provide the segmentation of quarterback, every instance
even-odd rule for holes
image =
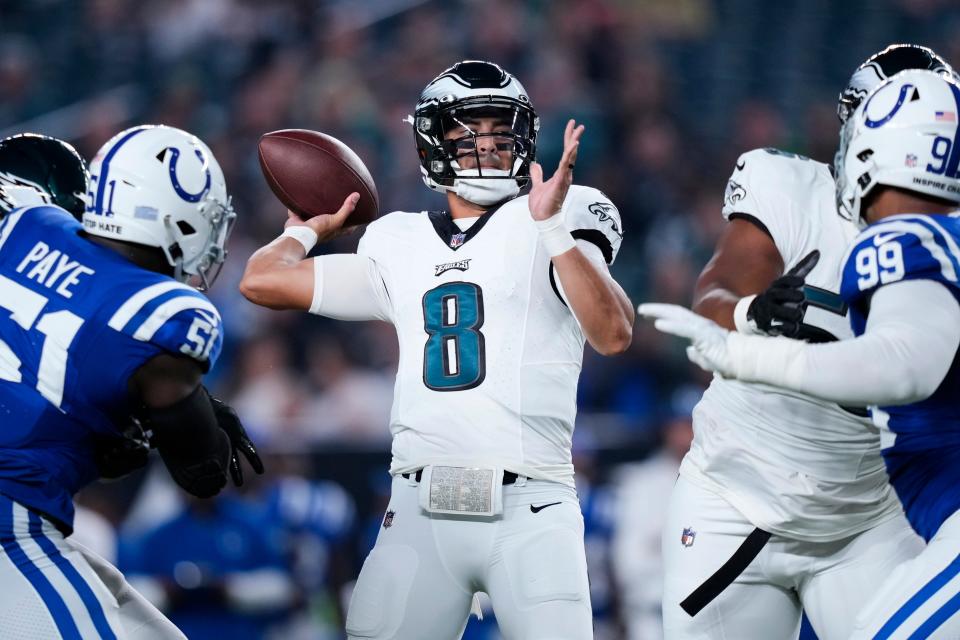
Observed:
[[[850,612],[860,609],[875,586],[897,565],[921,552],[922,542],[911,530],[884,473],[878,432],[861,406],[831,402],[766,385],[717,377],[694,410],[695,438],[674,490],[662,538],[665,569],[663,612],[666,638],[796,638],[803,608],[821,640],[848,639],[853,622]],[[848,305],[840,298],[840,267],[844,252],[858,231],[853,221],[838,215],[833,174],[828,165],[775,149],[758,149],[740,155],[727,186],[722,214],[728,221],[714,255],[697,282],[694,311],[744,335],[768,333],[821,344],[851,337]],[[923,68],[951,74],[950,66],[928,48],[895,44],[867,59],[854,73],[839,99],[838,114],[843,123],[867,93],[884,79],[906,68]]]
[[[850,311],[850,322],[855,338],[817,346],[789,339],[735,334],[685,309],[668,305],[641,305],[642,313],[657,318],[656,328],[692,339],[688,353],[694,362],[723,376],[804,393],[830,402],[871,406],[873,421],[881,431],[882,452],[889,478],[911,525],[929,544],[917,557],[900,565],[884,580],[865,588],[872,597],[858,615],[852,638],[955,638],[960,636],[960,494],[957,489],[960,454],[960,367],[957,356],[960,343],[960,219],[956,213],[960,192],[957,114],[960,110],[960,87],[952,79],[927,71],[912,70],[899,73],[869,94],[844,127],[838,159],[837,198],[842,212],[867,225],[854,241],[842,261],[840,296]]]
[[[505,636],[522,640],[592,638],[582,519],[574,487],[571,448],[577,384],[585,339],[602,355],[623,352],[631,341],[633,314],[628,298],[607,271],[622,243],[622,226],[616,207],[596,189],[570,185],[582,126],[567,125],[560,167],[546,182],[534,159],[538,120],[527,93],[513,76],[489,62],[463,61],[446,70],[425,87],[411,121],[426,185],[446,193],[449,211],[391,212],[368,226],[355,255],[331,255],[304,261],[306,252],[341,226],[355,203],[353,194],[336,214],[302,221],[291,213],[285,233],[251,257],[240,288],[251,301],[274,308],[295,308],[346,320],[381,319],[395,324],[401,352],[390,426],[393,438],[392,497],[375,547],[364,564],[348,611],[347,631],[350,638],[448,640],[461,637],[475,592],[487,591]],[[518,195],[525,183],[531,183],[529,195]]]

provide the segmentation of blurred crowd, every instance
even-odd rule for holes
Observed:
[[[548,169],[557,162],[567,117],[587,124],[574,181],[600,188],[619,206],[626,238],[612,272],[635,302],[653,300],[689,304],[695,279],[723,226],[720,211],[725,181],[740,151],[775,146],[829,163],[836,145],[835,98],[857,63],[892,42],[909,41],[931,46],[953,63],[960,63],[960,12],[952,0],[786,0],[473,0],[0,0],[0,133],[35,131],[70,139],[87,158],[120,129],[135,123],[162,123],[186,129],[209,143],[225,171],[239,220],[229,246],[230,258],[211,295],[226,321],[226,350],[209,384],[237,408],[254,439],[271,454],[269,475],[208,506],[184,500],[155,472],[84,492],[86,524],[77,526],[196,638],[211,637],[211,628],[243,637],[338,638],[345,595],[380,524],[387,489],[388,421],[398,349],[392,327],[381,323],[339,323],[301,314],[266,312],[242,300],[236,286],[248,255],[281,232],[284,213],[261,176],[255,149],[260,134],[282,128],[313,128],[343,139],[364,159],[378,186],[383,211],[443,208],[443,200],[422,185],[410,126],[404,122],[424,85],[444,68],[465,57],[496,61],[521,79],[542,119],[537,154]],[[587,350],[580,387],[576,446],[599,639],[656,637],[660,510],[690,436],[689,411],[709,379],[686,361],[680,346],[640,323],[630,352],[610,360]],[[320,248],[324,252],[353,251],[359,232]],[[474,638],[494,638],[488,618],[469,629]],[[215,608],[225,617],[214,624],[206,612]]]

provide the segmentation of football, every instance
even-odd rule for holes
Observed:
[[[370,173],[358,155],[340,140],[319,132],[300,129],[286,129],[264,134],[259,141],[258,152],[261,169],[272,191],[285,206],[305,219],[318,215],[334,214],[349,194],[355,191],[361,195],[345,226],[364,225],[376,218],[379,208],[378,193]]]

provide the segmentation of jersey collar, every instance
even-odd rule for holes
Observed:
[[[449,249],[456,251],[468,241],[477,235],[495,213],[503,206],[513,200],[511,199],[488,210],[478,218],[474,224],[464,231],[460,230],[451,217],[450,213],[446,211],[428,211],[428,216],[437,234]]]

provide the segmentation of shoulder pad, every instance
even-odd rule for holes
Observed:
[[[595,188],[571,184],[561,212],[567,227],[575,238],[589,241],[597,245],[601,250],[607,263],[612,264],[616,257],[622,241],[623,231],[621,216],[617,208],[605,194]]]
[[[357,253],[363,255],[374,257],[379,247],[386,237],[395,237],[411,227],[419,221],[426,217],[426,212],[414,212],[396,211],[381,216],[367,225],[359,241]]]
[[[755,217],[766,225],[770,215],[775,215],[779,208],[778,203],[801,194],[805,195],[811,192],[817,182],[824,179],[832,181],[832,175],[828,166],[800,155],[771,148],[752,150],[742,154],[738,159],[725,191],[723,207],[723,216],[728,219],[732,213],[742,213]]]
[[[881,286],[902,280],[921,279],[933,280],[943,283],[956,294],[960,294],[960,239],[951,221],[944,216],[912,215],[898,215],[887,218],[866,228],[850,248],[844,261],[841,295],[848,302],[870,293]]]
[[[219,312],[203,294],[188,286],[170,279],[165,279],[137,290],[124,301],[111,316],[108,322],[110,328],[130,336],[136,340],[149,343],[173,354],[190,356],[208,368],[212,366],[219,354],[223,339],[223,327]]]
[[[0,228],[1,233],[5,227],[7,236],[20,218],[28,218],[30,226],[34,228],[41,227],[53,227],[59,230],[68,230],[72,228],[78,229],[82,227],[70,213],[54,205],[43,204],[20,207],[13,209],[4,215],[0,210],[0,220],[6,221]]]

